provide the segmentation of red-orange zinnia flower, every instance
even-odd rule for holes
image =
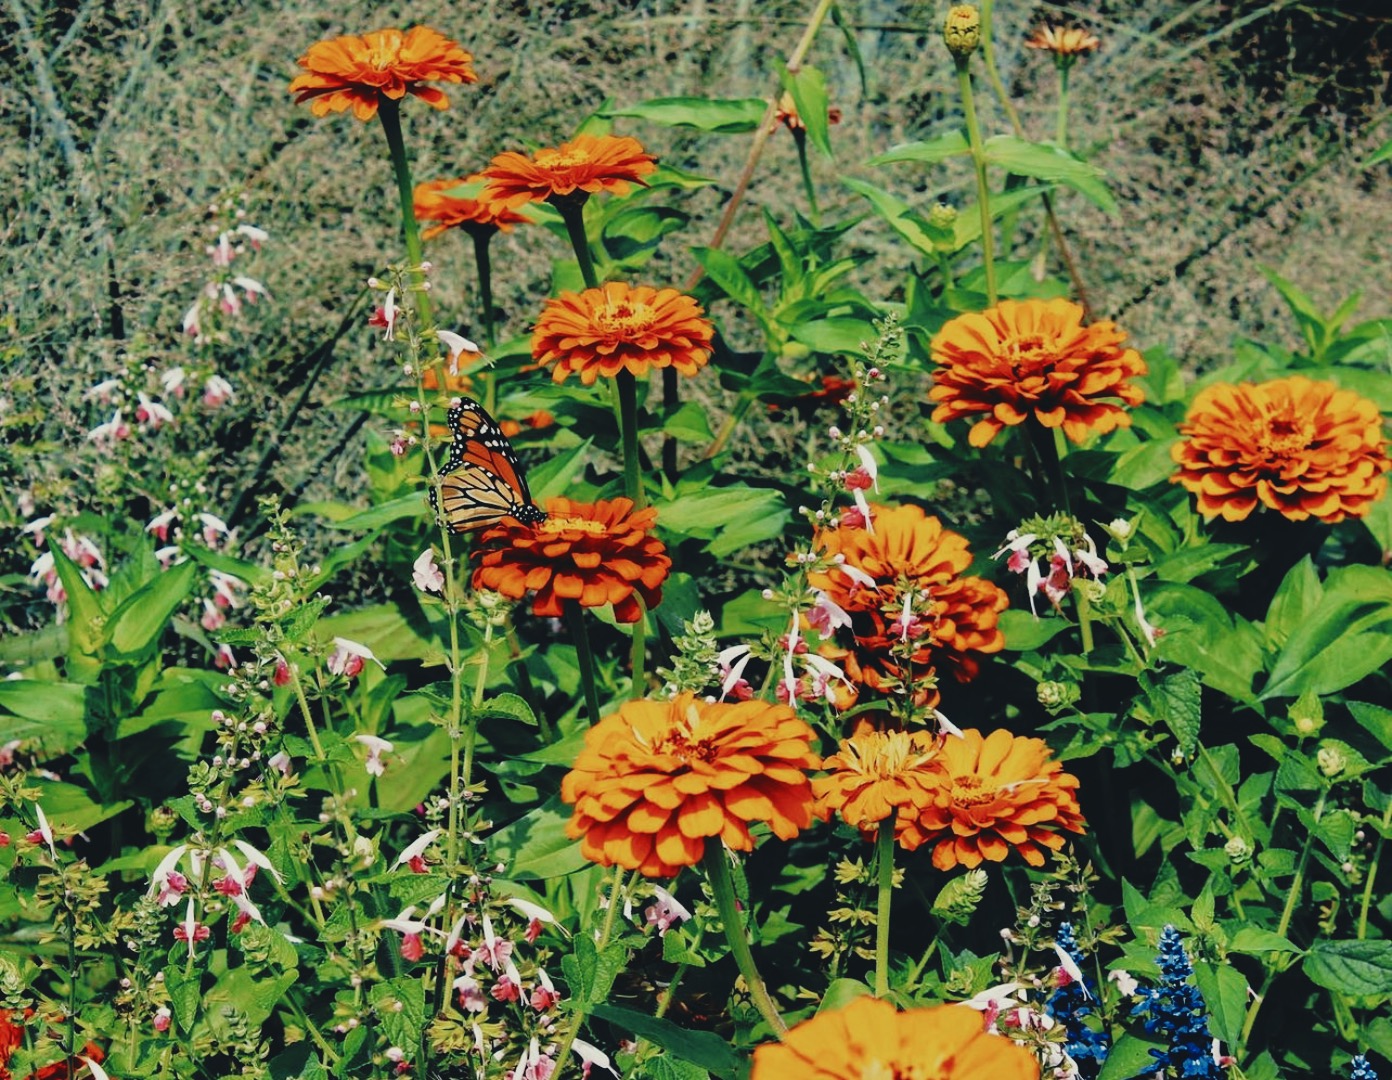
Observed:
[[[849,611],[876,610],[895,599],[899,582],[911,583],[918,590],[949,583],[970,567],[972,559],[966,538],[944,527],[938,517],[927,515],[918,505],[909,504],[897,507],[871,506],[873,528],[846,528],[824,531],[820,536],[828,558],[836,560],[876,580],[873,588],[838,566],[810,577],[812,586],[823,590],[839,605]]]
[[[750,1080],[788,1080],[791,1076],[811,1080],[1039,1080],[1040,1067],[1032,1053],[1003,1036],[987,1033],[979,1013],[964,1005],[942,1005],[899,1012],[889,1001],[864,996],[839,1009],[822,1011],[792,1028],[781,1041],[762,1045],[755,1049]]]
[[[816,815],[825,821],[838,812],[846,823],[861,831],[867,839],[873,839],[880,822],[894,818],[896,840],[908,836],[907,850],[917,847],[924,837],[917,823],[933,799],[936,788],[937,738],[925,731],[879,731],[866,729],[840,742],[838,751],[822,762],[829,775],[813,779]]]
[[[1129,406],[1143,402],[1143,391],[1127,381],[1148,371],[1138,352],[1120,347],[1126,335],[1108,320],[1083,327],[1083,309],[1067,299],[1006,301],[984,312],[961,315],[945,324],[931,342],[931,353],[936,364],[929,399],[939,403],[931,418],[939,423],[986,414],[970,430],[969,443],[984,448],[1004,427],[1021,424],[1031,417],[1047,428],[1062,428],[1069,439],[1080,444],[1091,432],[1105,433],[1131,422],[1124,408],[1105,399],[1117,399]]]
[[[373,119],[383,98],[396,101],[408,93],[418,97],[437,110],[448,108],[448,98],[440,88],[422,85],[427,82],[468,83],[478,80],[471,66],[472,55],[431,27],[417,26],[405,31],[389,28],[360,36],[346,35],[313,44],[297,63],[307,71],[294,79],[288,88],[298,104],[309,100],[314,116],[351,109],[360,121]]]
[[[1046,862],[1041,847],[1058,851],[1065,842],[1055,829],[1082,833],[1085,825],[1077,798],[1078,780],[1051,758],[1051,750],[1042,739],[1015,736],[1002,728],[985,737],[977,729],[965,729],[960,737],[950,736],[942,742],[937,760],[942,770],[932,805],[918,821],[927,842],[934,844],[932,860],[935,867],[946,870],[958,865],[974,868],[984,860],[1002,862],[1012,848],[1034,867]]]
[[[816,734],[787,706],[754,700],[737,703],[707,703],[686,692],[672,701],[630,701],[589,729],[573,770],[562,781],[561,798],[576,807],[566,833],[580,840],[584,856],[605,866],[617,864],[652,877],[670,877],[701,860],[708,840],[741,851],[753,850],[752,823],[766,823],[779,838],[789,840],[812,821],[813,798],[808,772],[819,764],[812,747]]]
[[[552,379],[559,383],[575,372],[586,386],[594,383],[601,375],[609,379],[624,370],[637,377],[651,370],[672,367],[684,375],[694,375],[709,359],[714,328],[694,299],[671,288],[656,290],[647,286],[630,286],[622,282],[609,282],[598,288],[564,293],[548,301],[532,332],[532,355],[542,366],[552,366]]]
[[[417,184],[413,192],[414,213],[418,223],[432,222],[421,233],[422,239],[431,239],[451,228],[511,230],[514,225],[529,223],[528,218],[489,198],[481,191],[475,198],[449,194],[457,188],[482,181],[481,173],[458,179],[441,179]]]
[[[1025,46],[1032,49],[1052,52],[1057,57],[1071,60],[1096,50],[1100,45],[1100,41],[1095,35],[1081,28],[1057,28],[1047,25],[1039,26],[1025,42]]]
[[[488,197],[512,208],[534,201],[552,201],[567,197],[582,200],[602,190],[624,195],[632,182],[643,183],[641,178],[656,171],[656,162],[635,138],[624,136],[581,134],[555,148],[542,148],[530,156],[511,151],[497,155],[482,174],[490,182],[485,192]]]
[[[632,513],[634,503],[626,497],[583,504],[559,496],[546,501],[547,520],[531,527],[508,517],[482,534],[479,543],[480,560],[472,578],[474,588],[491,590],[516,600],[534,593],[532,612],[541,617],[561,617],[566,601],[574,601],[587,608],[613,604],[616,621],[633,623],[661,601],[661,587],[672,565],[662,541],[649,533],[657,518],[655,507]]]
[[[1386,490],[1388,462],[1381,413],[1375,403],[1333,383],[1292,376],[1257,384],[1215,384],[1198,394],[1180,431],[1186,438],[1171,450],[1180,471],[1171,479],[1195,494],[1200,513],[1240,522],[1262,504],[1296,522],[1312,517],[1332,524],[1348,517],[1363,517]]]

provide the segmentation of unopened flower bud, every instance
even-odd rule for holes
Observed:
[[[957,60],[965,60],[978,48],[981,38],[981,20],[979,10],[973,5],[956,5],[949,10],[943,29],[943,39],[948,49]]]
[[[1241,865],[1249,861],[1253,854],[1251,846],[1242,836],[1234,836],[1227,841],[1224,847],[1224,852],[1234,866]]]
[[[930,210],[928,216],[929,225],[939,228],[951,228],[955,223],[959,213],[953,206],[943,203],[937,203]]]
[[[1316,762],[1319,769],[1324,776],[1332,778],[1344,771],[1348,764],[1346,756],[1339,747],[1327,744],[1320,747],[1316,755]]]
[[[1307,737],[1317,734],[1324,724],[1324,715],[1322,703],[1317,695],[1307,689],[1289,708],[1288,715],[1300,737]]]

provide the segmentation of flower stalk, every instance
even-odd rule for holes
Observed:
[[[423,249],[414,209],[414,188],[400,123],[399,103],[384,96],[380,103],[378,114],[388,145],[390,158],[397,187],[410,279],[416,294],[416,305],[420,320],[420,326],[426,340],[430,340],[428,332],[433,326],[433,312],[425,286]]]
[[[787,1031],[787,1026],[778,1011],[756,966],[745,930],[723,844],[713,840],[706,845],[702,863],[713,893],[726,939],[738,969],[745,980],[756,1008],[780,1041]]]
[[[583,609],[577,601],[566,601],[566,619],[570,626],[574,643],[577,651],[577,660],[580,671],[582,690],[591,724],[597,723],[601,717],[596,683],[595,662],[584,619]]]
[[[875,992],[876,997],[885,998],[889,992],[889,946],[895,850],[894,834],[896,818],[892,813],[880,823],[876,841],[877,883]]]
[[[996,306],[998,294],[994,260],[994,242],[984,146],[975,106],[970,71],[970,55],[953,54],[975,174],[979,210],[981,221],[983,257],[988,306]]]

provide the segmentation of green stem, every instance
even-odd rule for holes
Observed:
[[[798,157],[802,181],[809,208],[809,219],[814,227],[820,227],[820,214],[814,185],[810,169],[810,163],[806,147],[806,132],[794,129],[793,134]]]
[[[1077,611],[1082,651],[1085,656],[1090,654],[1094,647],[1093,620],[1091,604],[1085,591],[1075,589],[1074,594]]]
[[[611,938],[617,910],[622,906],[623,894],[626,890],[626,873],[623,867],[615,866],[613,880],[608,904],[600,933],[595,943],[597,952],[603,954]],[[555,1058],[557,1076],[561,1075],[567,1058],[583,1024],[587,1018],[590,1006],[584,1002],[578,1002]]]
[[[592,725],[600,720],[599,703],[596,685],[595,663],[584,619],[583,608],[576,601],[568,600],[565,606],[566,618],[570,625],[577,653],[577,660],[580,671],[583,694]]]
[[[483,644],[479,654],[478,671],[468,717],[462,734],[463,750],[462,771],[459,775],[460,782],[452,798],[465,799],[471,780],[478,723],[476,718],[483,703],[490,666],[491,647],[493,640],[493,625],[491,621],[485,625]],[[452,740],[452,747],[459,740]]]
[[[1369,911],[1380,859],[1389,825],[1392,825],[1392,800],[1390,800],[1384,812],[1381,828],[1372,859],[1369,866],[1361,900],[1357,939],[1363,941],[1366,937]]]
[[[723,845],[717,837],[706,841],[703,865],[714,896],[726,939],[735,962],[749,989],[753,1003],[780,1041],[787,1032],[787,1026],[778,1011],[755,964],[735,895],[734,887]]]
[[[748,391],[742,391],[739,396],[734,407],[715,437],[702,456],[706,460],[713,459],[723,451],[733,433],[755,400],[755,395]]]
[[[598,288],[599,284],[585,229],[583,214],[584,202],[570,197],[555,200],[553,204],[562,216],[572,247],[576,255],[583,282],[587,288]]]
[[[635,375],[626,370],[620,370],[615,377],[618,389],[625,493],[633,502],[635,511],[643,509],[646,505],[638,443],[638,415],[636,381]]]
[[[1065,63],[1058,64],[1059,94],[1057,106],[1056,131],[1056,143],[1062,148],[1067,149],[1067,142],[1069,95],[1069,65]]]
[[[880,823],[876,844],[876,853],[878,877],[876,921],[875,997],[884,998],[889,994],[889,947],[895,848],[894,836],[895,816],[891,815]]]
[[[1326,803],[1328,791],[1321,791],[1312,815],[1313,827],[1307,830],[1299,859],[1276,932],[1280,936],[1285,937],[1303,889],[1304,874],[1314,839],[1314,834],[1323,814]],[[1267,970],[1260,990],[1249,1007],[1239,1038],[1239,1046],[1245,1048],[1261,1006],[1274,980],[1284,967],[1279,970],[1273,966]]]
[[[646,688],[645,671],[646,651],[647,608],[641,595],[635,591],[633,597],[640,610],[640,617],[632,625],[632,633],[630,649],[630,659],[632,672],[630,694],[631,699],[636,700],[644,696]]]
[[[415,217],[413,184],[400,124],[399,103],[383,96],[379,105],[378,113],[388,144],[390,157],[397,186],[410,278],[416,289],[416,307],[420,317],[421,328],[423,335],[433,328],[432,309],[427,291],[424,289],[425,279],[421,266],[424,260],[418,225]]]
[[[969,56],[956,56],[954,60],[958,78],[959,92],[962,102],[975,173],[979,209],[981,220],[983,255],[988,304],[993,307],[998,303],[998,297],[994,261],[994,243],[984,147],[976,112],[969,68]]]

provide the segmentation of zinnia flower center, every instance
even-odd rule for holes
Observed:
[[[1311,425],[1293,417],[1271,418],[1264,434],[1258,441],[1263,452],[1270,458],[1278,458],[1298,454],[1309,446],[1313,438],[1313,433]]]
[[[606,532],[606,526],[601,522],[589,518],[577,517],[549,516],[545,521],[535,527],[537,531],[547,533],[557,533],[570,530],[580,531],[598,535]]]
[[[693,706],[688,709],[683,722],[679,722],[657,737],[652,750],[659,754],[671,754],[686,762],[696,761],[711,762],[718,756],[716,749],[709,740],[696,736],[701,722],[699,714]]]
[[[589,164],[590,160],[589,156],[583,149],[572,147],[567,149],[547,148],[537,151],[534,161],[537,165],[547,170],[558,170],[572,168]]]
[[[849,769],[878,780],[893,779],[914,768],[920,767],[933,757],[932,753],[916,753],[909,732],[874,733],[864,737],[851,740],[847,748],[851,753],[847,755],[847,765]]]
[[[595,313],[595,325],[609,341],[628,341],[640,337],[652,327],[656,318],[655,312],[648,305],[626,302],[615,304],[606,304],[605,308]]]
[[[931,1076],[922,1065],[896,1062],[887,1062],[876,1059],[864,1064],[861,1071],[861,1080],[934,1080],[936,1072]]]
[[[399,61],[402,41],[399,35],[385,35],[369,49],[368,59],[371,67],[377,71],[387,70],[395,66]]]
[[[1008,360],[1013,375],[1017,378],[1044,373],[1048,371],[1057,358],[1057,351],[1039,334],[1006,341],[1004,354]]]
[[[974,806],[986,804],[995,800],[997,793],[995,788],[983,789],[981,777],[976,776],[953,777],[953,803],[962,806]]]

